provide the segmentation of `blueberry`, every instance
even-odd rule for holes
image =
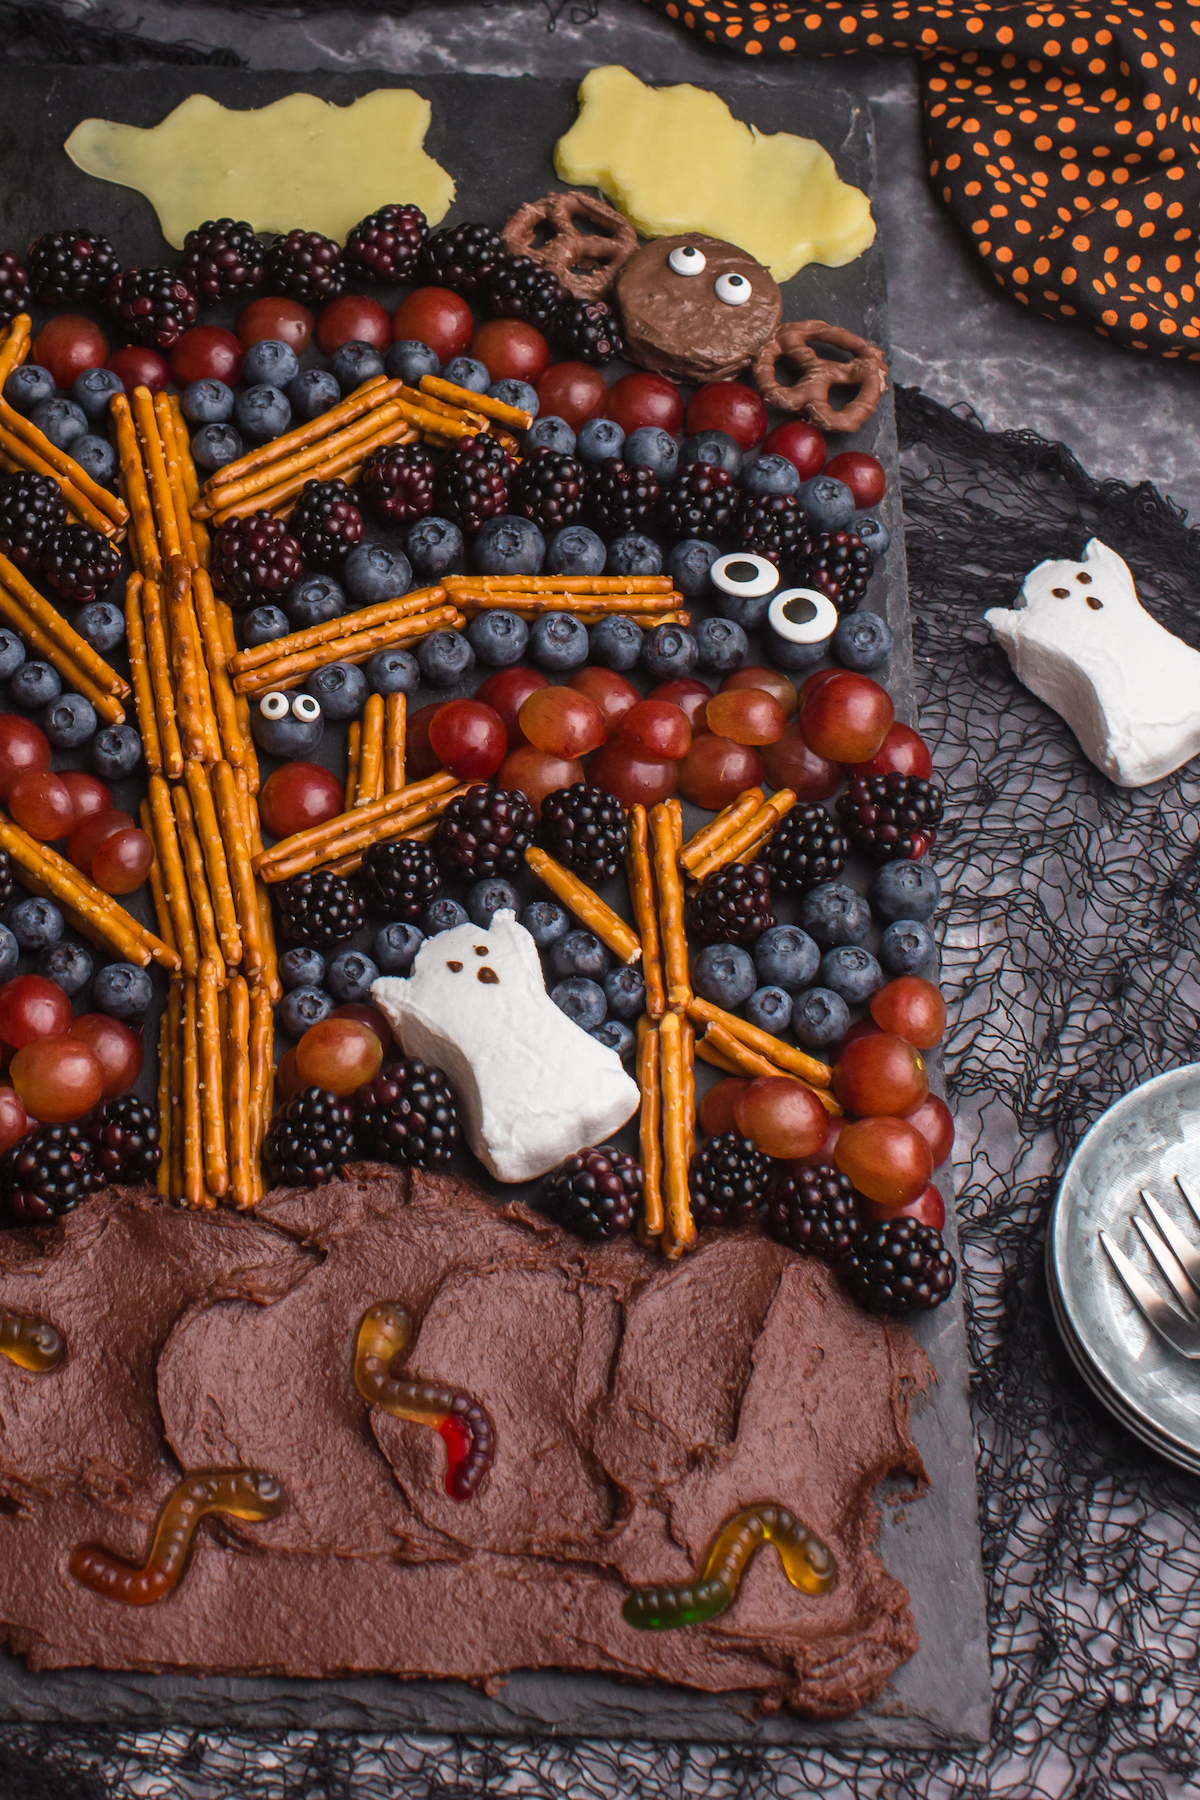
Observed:
[[[503,515],[486,520],[472,540],[471,559],[476,571],[485,575],[521,576],[536,575],[541,570],[545,555],[545,541],[541,531],[533,521],[512,515]]]
[[[295,987],[286,995],[277,1010],[277,1018],[284,1031],[292,1038],[299,1039],[312,1026],[329,1017],[335,1007],[332,998],[322,990],[311,986]]]
[[[610,970],[604,977],[603,986],[609,1013],[616,1018],[627,1022],[638,1018],[645,1011],[645,986],[643,978],[639,970],[628,965],[620,965]]]
[[[437,687],[450,687],[461,681],[474,665],[475,655],[468,637],[460,631],[445,629],[430,633],[421,641],[417,655],[419,665],[426,682]]]
[[[813,643],[799,643],[780,635],[769,626],[764,635],[764,644],[768,662],[781,669],[790,671],[811,669],[822,662],[829,645],[828,639]]]
[[[592,933],[577,927],[570,931],[552,946],[549,959],[553,972],[561,977],[583,977],[599,983],[610,969],[612,962],[611,954],[601,940]]]
[[[935,959],[935,944],[932,934],[926,925],[915,919],[897,919],[887,925],[880,938],[879,959],[883,968],[890,976],[923,975],[932,967]]]
[[[291,584],[284,598],[284,608],[294,628],[299,629],[325,623],[344,615],[348,610],[344,591],[339,583],[330,576],[322,573],[304,574]]]
[[[265,605],[253,609],[242,618],[242,639],[245,647],[252,648],[288,635],[293,628],[286,613],[279,606]]]
[[[371,691],[382,694],[401,693],[411,697],[419,686],[420,669],[416,659],[411,653],[398,648],[378,652],[365,663],[364,671]]]
[[[153,985],[149,973],[137,965],[124,962],[113,962],[100,969],[93,982],[92,1003],[100,1011],[117,1018],[134,1019],[143,1016],[152,999]]]
[[[641,426],[626,436],[623,452],[624,463],[629,467],[641,466],[650,468],[663,486],[673,479],[679,466],[680,448],[678,440],[670,433],[658,426]]]
[[[0,981],[6,980],[16,972],[20,954],[20,947],[13,933],[7,926],[0,924]]]
[[[14,903],[8,908],[7,919],[8,926],[21,948],[28,951],[43,949],[60,941],[64,930],[63,914],[56,905],[46,899],[30,897]]]
[[[193,458],[199,467],[214,470],[236,460],[243,454],[244,446],[242,437],[230,424],[221,423],[202,427],[192,439],[191,447]]]
[[[0,679],[8,679],[26,659],[25,647],[21,639],[12,631],[6,628],[0,628]]]
[[[342,662],[335,662],[313,671],[302,684],[305,691],[317,699],[327,720],[340,721],[358,717],[369,694],[368,678],[358,666]]]
[[[216,378],[204,378],[192,382],[184,389],[180,402],[184,415],[191,423],[201,426],[228,422],[234,415],[235,397],[232,388]],[[117,391],[121,391],[119,381]]]
[[[757,496],[796,494],[800,486],[800,477],[796,466],[785,457],[771,453],[759,456],[747,465],[743,472],[741,484],[744,492]]]
[[[626,436],[624,430],[614,421],[604,418],[592,418],[583,423],[577,435],[575,455],[587,464],[597,466],[607,459],[621,456]]]
[[[384,374],[384,363],[382,355],[373,345],[362,341],[351,340],[340,346],[332,354],[330,360],[330,371],[337,380],[342,394],[349,395],[363,383]]]
[[[603,1024],[590,1030],[589,1035],[598,1042],[617,1053],[623,1062],[629,1061],[635,1053],[637,1040],[635,1034],[629,1025],[618,1019],[607,1019]]]
[[[753,947],[753,958],[759,979],[764,983],[794,991],[803,987],[815,977],[820,959],[820,948],[806,933],[792,925],[775,925],[760,935]]]
[[[744,1003],[756,989],[758,982],[754,962],[748,951],[738,945],[719,943],[705,946],[695,958],[692,972],[695,991],[704,999],[729,1011]]]
[[[62,694],[62,682],[56,670],[47,662],[27,660],[16,669],[10,681],[9,696],[13,704],[24,710],[35,710],[48,705]]]
[[[887,662],[893,649],[893,634],[883,618],[873,612],[859,611],[841,617],[830,639],[830,647],[834,655],[846,668],[861,672],[873,670]]]
[[[380,972],[373,960],[358,950],[344,950],[333,958],[329,965],[327,983],[330,992],[340,1004],[353,1004],[369,1000],[372,983],[379,978]]]
[[[791,1023],[793,1032],[798,1041],[807,1048],[817,1050],[829,1048],[839,1043],[850,1027],[850,1012],[845,1000],[836,992],[820,988],[811,988],[796,996],[792,1006]]]
[[[101,486],[112,487],[118,470],[116,452],[106,439],[91,433],[73,439],[70,448],[71,456],[89,476]]]
[[[640,659],[644,633],[631,619],[621,615],[612,615],[604,618],[591,628],[588,634],[591,660],[614,671],[623,672],[636,667]]]
[[[467,892],[466,905],[469,920],[483,931],[489,928],[496,913],[506,909],[518,915],[520,911],[520,899],[514,887],[508,882],[500,878],[489,878],[474,883]]]
[[[680,466],[703,464],[723,469],[736,481],[742,472],[743,454],[739,445],[729,434],[714,429],[705,429],[687,438],[680,449],[678,461]]]
[[[457,525],[445,519],[429,516],[414,523],[406,534],[405,547],[413,571],[424,578],[435,578],[447,572],[463,554],[463,536]]]
[[[819,981],[827,989],[839,995],[850,1005],[864,1004],[883,984],[883,974],[879,963],[875,957],[859,945],[844,944],[826,951],[822,958],[819,969]]]
[[[547,950],[567,934],[571,928],[570,916],[562,906],[551,900],[539,900],[533,902],[521,912],[519,922],[530,934],[539,950]]]
[[[486,392],[491,382],[491,376],[485,364],[468,356],[460,356],[454,358],[444,366],[442,373],[443,379],[469,391],[482,394]]]
[[[58,986],[67,994],[72,996],[83,990],[92,979],[94,965],[92,956],[80,945],[64,942],[60,942],[43,949],[37,958],[36,973]]]
[[[538,667],[551,670],[570,670],[581,666],[588,660],[589,650],[588,630],[573,615],[565,613],[549,613],[536,620],[530,634],[529,652],[532,660]]]
[[[668,555],[666,568],[676,587],[688,597],[695,598],[707,593],[709,582],[709,569],[720,553],[719,548],[711,543],[695,539],[684,539],[675,544]]]
[[[744,1009],[747,1020],[755,1026],[776,1036],[781,1035],[789,1025],[793,1003],[791,994],[781,986],[767,985],[756,989],[746,1002]]]
[[[52,745],[61,749],[77,749],[95,735],[98,723],[95,707],[83,696],[76,693],[68,693],[61,696],[47,707],[42,722],[42,729]]]
[[[592,1031],[604,1022],[606,1011],[605,997],[602,989],[592,980],[583,978],[570,978],[560,982],[550,990],[550,999],[574,1023],[585,1031]]]
[[[546,415],[535,420],[524,435],[524,448],[528,451],[538,448],[546,448],[573,456],[576,446],[576,434],[564,419],[555,415]]]
[[[75,629],[99,653],[106,654],[116,648],[125,636],[125,618],[119,607],[108,601],[98,600],[84,605],[76,616]]]
[[[70,400],[55,398],[43,401],[34,406],[30,414],[30,422],[44,434],[55,447],[64,451],[88,433],[88,419],[82,408]]]
[[[84,371],[76,378],[71,388],[71,397],[90,420],[107,418],[112,398],[124,392],[122,380],[112,371],[102,367],[95,367]]]
[[[526,648],[529,633],[527,623],[516,614],[504,610],[484,611],[468,627],[468,639],[477,659],[486,666],[496,668],[509,667],[519,662]]]
[[[430,347],[416,340],[402,340],[393,343],[386,353],[384,365],[386,374],[393,379],[398,378],[416,388],[424,375],[438,376],[442,372],[439,359]]]
[[[631,532],[616,539],[607,548],[607,567],[610,574],[621,577],[658,575],[662,572],[663,560],[661,549],[652,539],[641,533]]]
[[[407,975],[420,948],[425,940],[424,933],[411,923],[396,921],[386,925],[377,933],[373,945],[373,959],[384,975]]]
[[[56,383],[48,370],[38,364],[26,363],[7,378],[3,390],[3,398],[20,413],[28,415],[34,407],[53,398],[56,392]]]
[[[465,908],[458,902],[449,897],[440,897],[428,903],[422,911],[421,926],[426,937],[435,936],[469,922]]]
[[[405,595],[412,586],[412,571],[406,556],[380,544],[365,542],[357,545],[342,563],[341,576],[346,593],[356,606],[364,606]]]
[[[715,604],[720,615],[735,622],[746,632],[761,630],[765,624],[773,594],[728,593],[718,589],[715,596]],[[773,639],[777,636],[771,633]]]
[[[337,376],[329,370],[312,368],[300,372],[287,384],[287,394],[295,415],[306,421],[311,421],[338,403],[341,397],[341,389]]]
[[[693,675],[698,659],[698,645],[691,633],[679,626],[667,624],[656,627],[646,635],[641,652],[641,664],[659,682]]]
[[[549,542],[546,558],[546,568],[549,573],[573,576],[594,576],[603,573],[606,560],[606,549],[603,541],[596,533],[581,525],[569,525],[557,531]]]
[[[736,622],[722,617],[713,616],[705,619],[694,632],[698,650],[697,667],[721,676],[740,668],[748,653],[748,641],[745,633]]]
[[[287,951],[279,958],[278,969],[280,979],[285,989],[289,990],[299,987],[321,987],[325,982],[326,966],[324,957],[315,949],[305,946],[297,946]]]
[[[870,551],[876,562],[885,554],[890,544],[891,536],[890,532],[882,520],[875,516],[854,519],[853,529],[863,543]]]
[[[106,726],[97,733],[90,747],[88,762],[92,771],[106,781],[119,780],[131,774],[142,758],[143,750],[141,738],[136,728],[130,724]]]
[[[242,436],[256,442],[265,442],[287,431],[291,422],[291,405],[286,395],[278,387],[268,384],[261,384],[240,390],[235,399],[235,422]]]
[[[536,388],[529,383],[515,379],[507,378],[491,384],[485,391],[487,395],[503,404],[517,409],[529,414],[531,418],[536,418],[539,406]]]
[[[797,491],[797,498],[808,522],[819,532],[835,532],[845,527],[853,517],[855,510],[853,493],[847,485],[829,476],[819,475],[800,485]]]
[[[255,343],[244,351],[240,373],[241,381],[248,386],[266,385],[279,389],[285,388],[299,374],[299,361],[293,349],[286,343],[278,340],[264,339]]]
[[[824,950],[837,946],[858,944],[866,935],[870,925],[870,909],[862,896],[843,883],[827,882],[812,888],[801,900],[799,922],[802,929]]]
[[[930,917],[940,902],[941,894],[940,880],[927,862],[894,861],[886,864],[874,874],[868,892],[870,903],[877,915],[886,922],[901,919],[924,921]]]
[[[323,738],[324,717],[319,715],[314,719],[298,718],[291,710],[279,717],[271,717],[263,713],[261,704],[252,710],[251,721],[252,735],[262,751],[286,761],[310,759]]]

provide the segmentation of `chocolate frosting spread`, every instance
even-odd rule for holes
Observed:
[[[817,1262],[798,1258],[752,1231],[707,1234],[693,1256],[668,1269],[630,1242],[586,1246],[518,1203],[502,1208],[468,1182],[363,1164],[322,1190],[277,1190],[253,1218],[175,1212],[152,1193],[109,1190],[53,1228],[0,1238],[0,1306],[50,1319],[68,1341],[60,1369],[36,1376],[0,1360],[0,1637],[33,1666],[309,1675],[369,1673],[458,1678],[489,1686],[517,1667],[579,1669],[715,1692],[753,1691],[763,1707],[833,1718],[862,1706],[918,1647],[906,1592],[876,1557],[874,1487],[893,1471],[925,1479],[908,1427],[909,1402],[931,1373],[906,1329],[859,1313]],[[832,1593],[814,1598],[789,1587],[770,1548],[754,1559],[731,1607],[712,1623],[662,1633],[635,1631],[620,1614],[631,1585],[689,1580],[728,1515],[759,1500],[784,1504],[830,1544],[840,1573]],[[189,1567],[166,1599],[142,1609],[85,1590],[68,1573],[72,1548],[89,1540],[140,1564],[158,1508],[184,1471],[243,1465],[267,1471],[284,1483],[289,1503],[280,1517],[257,1525],[211,1518],[198,1530]],[[485,1406],[496,1428],[496,1461],[473,1500],[459,1504],[445,1494],[445,1447],[438,1433],[367,1406],[352,1382],[353,1342],[364,1310],[382,1299],[404,1305],[417,1326],[403,1373],[465,1390]]]
[[[763,344],[773,336],[782,313],[782,293],[767,269],[734,245],[694,233],[651,241],[630,258],[618,276],[615,295],[623,323],[629,358],[639,366],[689,383],[729,378],[751,362]],[[716,283],[723,274],[742,275],[751,284],[751,298],[740,305],[728,305],[717,296]],[[695,246],[705,256],[705,269],[699,273],[677,274],[669,265],[670,252],[681,246]]]

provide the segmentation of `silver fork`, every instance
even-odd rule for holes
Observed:
[[[1100,1241],[1131,1299],[1150,1324],[1175,1351],[1190,1360],[1200,1360],[1200,1251],[1192,1244],[1152,1195],[1141,1189],[1141,1196],[1153,1225],[1149,1225],[1138,1215],[1133,1222],[1147,1249],[1184,1311],[1164,1300],[1133,1265],[1105,1230],[1098,1231]],[[1174,1180],[1199,1229],[1200,1207],[1178,1176]]]

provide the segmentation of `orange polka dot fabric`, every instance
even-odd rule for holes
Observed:
[[[1200,362],[1200,0],[1152,0],[1149,4],[1046,9],[969,0],[922,5],[909,0],[821,0],[796,8],[786,0],[715,0],[701,9],[670,0],[646,2],[716,44],[748,56],[845,55],[861,48],[914,50],[921,56],[930,176],[936,192],[975,246],[995,280],[1019,303],[1047,317],[1082,324],[1131,349]]]

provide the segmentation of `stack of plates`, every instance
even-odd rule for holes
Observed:
[[[1162,1297],[1174,1301],[1132,1224],[1144,1189],[1163,1206],[1192,1243],[1200,1234],[1174,1180],[1177,1175],[1200,1197],[1200,1065],[1189,1065],[1150,1080],[1110,1108],[1086,1135],[1068,1166],[1052,1212],[1047,1247],[1047,1271],[1053,1311],[1069,1354],[1093,1393],[1136,1437],[1174,1463],[1200,1474],[1200,1363],[1183,1359],[1158,1336],[1133,1304],[1099,1242],[1098,1231],[1106,1230]]]

